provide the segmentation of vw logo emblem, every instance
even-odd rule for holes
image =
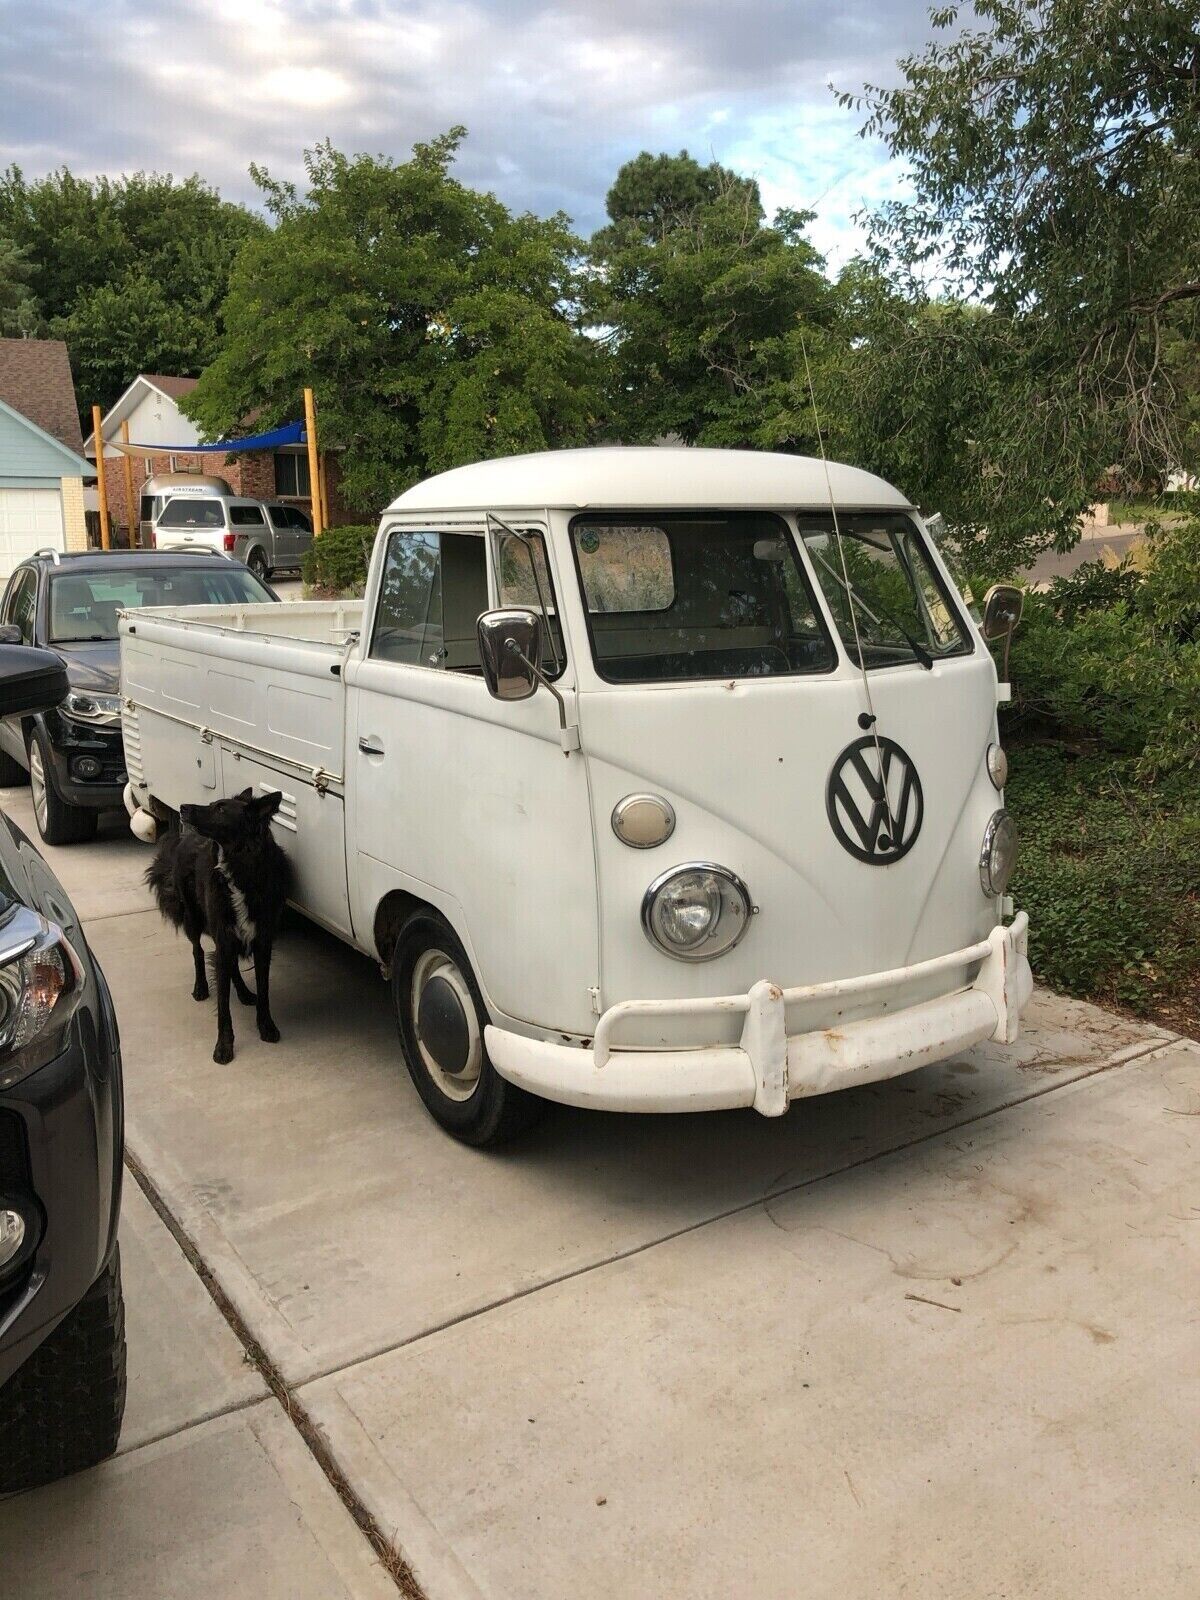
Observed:
[[[833,830],[842,846],[858,860],[875,865],[885,865],[900,859],[914,846],[923,822],[923,794],[917,770],[904,750],[890,739],[869,734],[849,745],[840,755],[829,776],[826,794],[827,813]]]

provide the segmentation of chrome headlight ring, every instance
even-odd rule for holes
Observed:
[[[981,846],[979,867],[982,892],[987,898],[996,898],[1004,893],[1011,876],[1016,857],[1017,833],[1015,822],[1007,810],[1002,809],[994,812],[987,825]]]
[[[745,883],[733,872],[709,861],[683,863],[668,870],[653,881],[642,898],[641,919],[644,932],[656,949],[676,959],[692,963],[714,959],[735,947],[745,933],[755,909]]]

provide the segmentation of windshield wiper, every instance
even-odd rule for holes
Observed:
[[[933,660],[926,648],[918,641],[888,612],[880,605],[880,615],[876,615],[867,605],[860,594],[829,565],[823,557],[809,547],[814,558],[829,574],[839,586],[845,590],[852,604],[857,604],[862,612],[879,627],[886,622],[897,631],[912,651],[915,658],[925,670],[932,670]]]

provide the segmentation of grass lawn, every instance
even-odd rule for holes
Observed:
[[[1014,742],[1008,746],[1011,773],[1005,799],[1019,826],[1020,848],[1011,893],[1030,918],[1030,957],[1037,978],[1054,989],[1140,1016],[1192,1037],[1200,1037],[1200,779],[1193,771],[1151,787],[1137,777],[1134,763],[1110,755],[1072,754],[1061,746]]]
[[[1109,526],[1116,526],[1129,524],[1140,525],[1150,521],[1169,523],[1188,513],[1173,503],[1175,497],[1169,494],[1159,498],[1151,496],[1125,499],[1115,498],[1109,501]]]

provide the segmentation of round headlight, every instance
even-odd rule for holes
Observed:
[[[666,953],[680,960],[701,961],[712,959],[733,948],[744,934],[753,908],[746,887],[735,874],[715,864],[700,862],[678,866],[654,881],[647,890],[642,905],[642,924],[649,940]]]
[[[1015,861],[1017,845],[1016,825],[1007,810],[998,810],[991,818],[985,831],[980,856],[980,880],[983,893],[990,898],[1003,894],[1010,878]]]
[[[995,788],[999,791],[1005,787],[1008,774],[1008,762],[1006,754],[999,744],[993,743],[988,748],[986,761],[989,777]]]

